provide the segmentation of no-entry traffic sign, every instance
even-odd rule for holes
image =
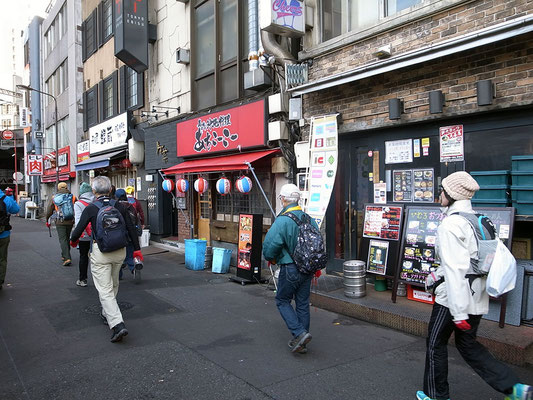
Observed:
[[[12,131],[8,130],[4,130],[2,133],[2,138],[5,140],[10,140],[14,138],[14,135]]]

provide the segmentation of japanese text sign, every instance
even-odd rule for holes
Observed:
[[[28,154],[27,157],[27,175],[34,176],[38,176],[43,174],[43,156],[41,155]]]
[[[58,150],[59,156],[57,162],[59,173],[70,173],[70,159],[69,155],[70,151],[70,145],[62,148]],[[48,176],[53,175],[57,172],[55,171],[56,163],[56,159],[55,152],[51,152],[46,155],[43,159],[44,168],[43,175]]]
[[[84,140],[86,141],[79,142],[77,145],[77,163],[79,163],[89,158],[90,150],[89,152],[90,145],[90,141],[88,140]]]
[[[127,113],[123,113],[89,129],[90,144],[89,148],[90,150],[90,154],[98,153],[103,151],[115,149],[115,148],[126,145],[126,143],[128,132],[128,126]]]
[[[223,151],[251,148],[265,145],[265,101],[261,100],[192,119],[177,124],[177,157],[183,157],[197,155],[206,155]]]
[[[442,127],[439,129],[440,143],[440,162],[460,161],[464,161],[464,142],[463,125]]]

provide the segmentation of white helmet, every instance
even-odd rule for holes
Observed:
[[[300,197],[300,192],[298,188],[295,184],[286,184],[281,187],[280,193],[280,197],[282,197],[286,199],[286,200],[299,201]]]

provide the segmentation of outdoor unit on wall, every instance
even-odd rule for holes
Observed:
[[[268,127],[268,140],[270,141],[283,140],[287,140],[288,138],[288,128],[285,122],[283,121],[272,121],[274,122],[269,122]]]
[[[305,5],[303,0],[259,0],[259,21],[261,29],[274,34],[290,37],[302,37],[305,33]]]
[[[287,93],[284,94],[280,93],[276,93],[278,94],[270,95],[268,98],[269,110],[269,114],[272,114],[284,112],[288,112],[288,108],[289,98]]]
[[[185,64],[186,65],[190,63],[190,51],[189,49],[181,48],[177,48],[176,51],[176,62],[181,64]]]

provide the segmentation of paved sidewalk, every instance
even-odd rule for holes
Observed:
[[[120,286],[119,299],[130,335],[120,344],[109,343],[110,331],[100,321],[97,295],[91,280],[87,288],[76,287],[78,254],[73,250],[73,267],[62,267],[56,233],[50,239],[47,228],[40,222],[13,218],[14,229],[10,247],[7,280],[0,298],[0,400],[32,399],[214,399],[219,400],[292,399],[412,399],[422,380],[425,348],[425,339],[313,307],[311,325],[312,338],[307,355],[292,355],[287,349],[289,334],[276,309],[273,291],[259,285],[242,286],[227,279],[228,275],[217,275],[207,271],[190,271],[185,269],[182,255],[152,247],[143,250],[146,255],[142,281],[137,285],[127,273]],[[454,348],[450,346],[450,381],[453,399],[504,399],[475,375],[463,362]],[[514,368],[525,381],[533,382],[533,368]]]

